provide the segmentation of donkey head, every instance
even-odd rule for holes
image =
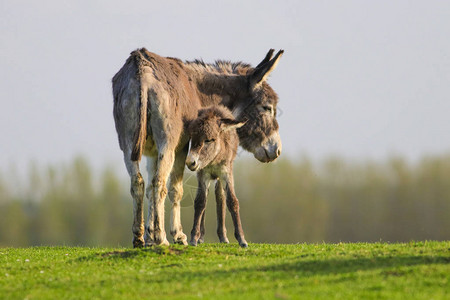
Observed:
[[[229,110],[222,106],[210,107],[199,110],[198,118],[189,123],[188,130],[191,140],[191,146],[186,160],[186,164],[191,171],[199,170],[207,166],[216,159],[224,144],[231,145],[230,149],[226,149],[226,151],[236,151],[238,141],[236,137],[234,150],[232,149],[231,140],[225,141],[226,139],[230,139],[229,130],[233,130],[244,125],[244,123],[236,121]]]
[[[272,60],[273,51],[275,50],[271,49],[261,63],[246,75],[247,83],[247,87],[241,96],[242,101],[236,105],[233,114],[237,119],[246,121],[245,125],[237,130],[239,137],[241,146],[246,150],[253,153],[256,159],[262,162],[270,162],[276,159],[281,153],[282,146],[280,137],[278,131],[279,127],[276,118],[276,109],[278,100],[278,96],[274,91],[266,82],[267,77],[275,68],[284,51],[280,50]]]

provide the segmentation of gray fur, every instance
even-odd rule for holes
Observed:
[[[182,194],[182,183],[183,171],[189,137],[183,125],[196,118],[198,110],[204,106],[222,104],[236,112],[236,119],[248,121],[237,131],[243,148],[253,153],[258,160],[268,162],[277,158],[281,150],[276,113],[277,96],[265,80],[276,64],[283,52],[278,52],[274,59],[270,59],[271,51],[256,69],[244,63],[233,63],[218,61],[212,65],[198,61],[184,62],[178,59],[162,57],[143,48],[132,52],[124,65],[112,79],[114,102],[113,113],[120,146],[131,181],[131,191],[134,205],[133,244],[136,248],[148,244],[168,244],[164,227],[164,199],[168,193],[173,204],[172,211],[171,233],[175,242],[186,244],[187,239],[181,228],[179,205]],[[139,168],[139,161],[143,155],[152,157],[150,182],[146,190]],[[145,228],[145,241],[142,209],[144,193],[150,199],[148,218]],[[263,107],[271,106],[270,111]],[[169,191],[166,187],[169,180]]]

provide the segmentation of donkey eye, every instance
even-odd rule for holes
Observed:
[[[206,145],[207,144],[211,143],[215,141],[215,139],[207,139],[209,140],[205,140]]]
[[[263,109],[266,111],[271,112],[272,111],[272,107],[270,106],[263,106]]]

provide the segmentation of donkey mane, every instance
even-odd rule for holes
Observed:
[[[241,61],[237,62],[233,62],[225,60],[216,60],[215,63],[206,63],[201,59],[196,59],[193,61],[185,61],[185,64],[195,68],[196,69],[202,69],[209,72],[230,75],[234,74],[237,75],[245,75],[253,69],[251,65],[247,63]]]

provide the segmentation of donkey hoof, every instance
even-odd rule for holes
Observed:
[[[151,245],[154,244],[154,235],[153,233],[149,233],[149,232],[147,229],[146,232],[144,236],[145,243],[146,247],[147,245]]]
[[[186,245],[184,246],[188,245],[187,239],[185,239],[179,240],[181,239],[174,241],[174,243],[182,245]]]
[[[168,246],[170,245],[167,239],[166,238],[159,240],[155,240],[154,243],[154,245],[164,246]]]
[[[151,247],[155,245],[155,242],[152,240],[146,240],[145,243],[145,247]]]
[[[195,240],[191,240],[189,243],[189,245],[193,246],[197,246],[197,241]]]
[[[176,236],[174,236],[174,243],[184,245],[188,245],[187,238],[187,236],[183,233],[181,233]]]
[[[169,244],[168,239],[167,241],[166,235],[164,231],[155,232],[154,239],[155,245],[157,245],[168,246]]]
[[[176,239],[178,240],[174,240],[175,245],[176,244],[183,245],[188,245],[187,239]]]
[[[147,240],[149,241],[145,241],[145,247],[150,247],[155,245],[155,242],[152,240]]]
[[[133,241],[133,248],[140,248],[144,247],[145,243],[143,238],[134,238]]]
[[[167,239],[165,239],[162,241],[161,242],[159,245],[165,246],[169,246],[170,244]]]

